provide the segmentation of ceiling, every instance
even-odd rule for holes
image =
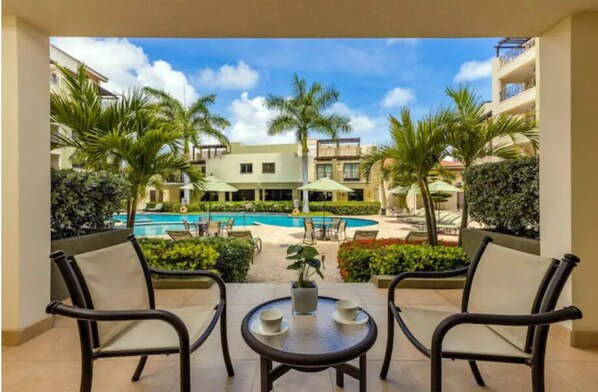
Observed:
[[[569,15],[587,11],[598,11],[598,0],[93,0],[2,0],[2,15],[18,15],[52,36],[196,37],[463,37],[536,36]]]

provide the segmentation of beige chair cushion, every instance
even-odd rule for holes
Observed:
[[[520,357],[529,357],[529,355],[512,344],[486,325],[480,325],[462,324],[451,329],[444,338],[442,348],[442,352],[467,353]],[[431,348],[432,336],[437,326],[441,321],[455,313],[431,310],[401,307],[401,317],[408,329],[417,340],[424,346],[429,349]]]
[[[476,270],[472,283],[468,307],[468,313],[513,314],[531,314],[534,302],[543,281],[551,266],[552,259],[538,256],[503,247],[490,243],[487,247]],[[498,333],[522,350],[527,349],[525,348],[528,327],[490,326]]]
[[[133,245],[128,242],[75,256],[76,263],[81,271],[87,285],[95,310],[124,310],[149,309],[149,298],[147,285],[141,264]],[[129,326],[133,322],[127,321],[120,322],[97,322],[100,345],[107,341]]]
[[[160,320],[144,320],[134,322],[106,343],[97,349],[98,352],[110,352],[130,350],[157,349],[179,349],[179,343],[178,335],[173,327],[169,324]],[[207,305],[194,306],[172,309],[166,309],[181,318],[188,330],[190,343],[195,342],[206,330],[215,313],[215,306]]]

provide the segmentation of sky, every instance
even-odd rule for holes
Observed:
[[[416,119],[433,109],[449,103],[443,90],[448,86],[464,83],[474,87],[483,100],[491,100],[491,61],[497,39],[164,39],[88,38],[55,38],[50,42],[109,78],[106,88],[118,93],[134,87],[149,86],[162,89],[187,104],[202,95],[213,93],[218,97],[213,111],[228,118],[232,125],[225,132],[231,141],[252,144],[293,142],[294,134],[271,137],[267,136],[267,123],[277,114],[265,106],[265,98],[270,94],[288,96],[291,92],[291,78],[296,74],[311,83],[316,81],[326,86],[333,85],[340,91],[340,100],[329,110],[349,117],[353,130],[351,137],[361,137],[363,144],[373,144],[387,140],[388,115],[397,115],[402,107],[408,106]]]

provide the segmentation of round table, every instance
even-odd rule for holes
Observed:
[[[332,317],[337,299],[326,297],[319,297],[316,315],[293,315],[290,296],[270,301],[257,306],[248,313],[243,320],[241,330],[243,338],[250,348],[260,355],[261,392],[270,392],[274,381],[292,369],[304,372],[317,372],[331,367],[336,369],[336,384],[342,388],[344,373],[359,380],[360,392],[366,391],[366,354],[376,341],[377,335],[377,325],[368,313],[369,321],[360,325],[344,325],[335,321]],[[283,312],[285,321],[290,325],[288,331],[274,336],[264,336],[253,332],[251,327],[254,322],[259,322],[260,311],[267,309],[277,309]],[[359,366],[355,367],[347,362],[359,357]],[[273,361],[281,363],[273,369],[272,365]]]

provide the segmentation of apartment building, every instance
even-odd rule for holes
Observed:
[[[57,66],[58,65],[63,67],[74,73],[76,73],[79,66],[84,64],[72,56],[53,45],[50,45],[49,53],[50,59],[49,79],[51,92],[58,92],[66,88],[64,78]],[[50,154],[51,162],[51,167],[59,169],[77,167],[71,162],[70,158],[74,151],[74,148],[69,147],[52,150]],[[116,98],[115,94],[102,87],[101,84],[108,82],[108,78],[88,66],[86,69],[88,79],[94,83],[98,87],[100,94],[103,98]],[[59,128],[56,124],[51,124],[51,132],[57,132]]]
[[[273,201],[302,199],[302,192],[297,189],[302,185],[303,172],[301,147],[299,143],[250,145],[234,142],[229,147],[220,144],[214,145],[205,145],[192,149],[191,160],[207,175],[213,175],[240,190],[237,192],[212,195],[213,200],[226,201]],[[361,201],[374,201],[381,200],[376,171],[376,179],[370,181],[361,174],[363,156],[369,147],[361,147],[359,137],[334,141],[313,139],[308,140],[308,180],[312,181],[327,176],[353,189],[354,193],[337,193],[325,195],[318,192],[310,192],[309,197],[311,201],[331,200],[338,201],[356,200]],[[177,175],[166,179],[161,192],[153,188],[148,189],[146,200],[151,202],[168,201],[178,201],[184,198],[184,193],[180,188],[183,184],[183,176]],[[191,202],[200,197],[207,199],[208,195],[193,195]]]

